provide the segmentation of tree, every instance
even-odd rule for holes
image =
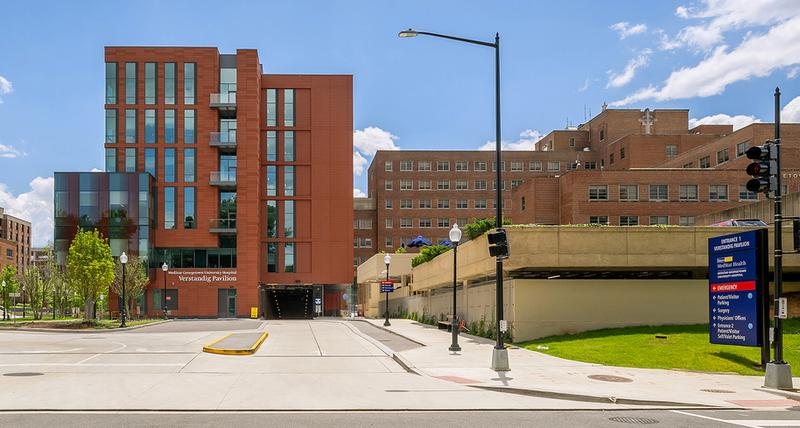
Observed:
[[[42,270],[37,265],[32,265],[18,275],[19,281],[22,286],[23,292],[30,304],[34,319],[41,319],[44,305],[46,297],[49,291],[48,288],[49,284],[44,278]]]
[[[98,297],[107,291],[109,286],[114,281],[114,267],[115,263],[107,239],[101,236],[97,229],[90,231],[85,231],[81,229],[75,236],[70,246],[67,259],[67,275],[70,286],[80,298],[84,305],[84,320],[90,320],[94,318],[94,304]]]
[[[0,273],[0,282],[5,282],[5,293],[0,298],[0,303],[3,307],[4,311],[7,310],[6,306],[13,306],[13,299],[9,297],[10,294],[16,292],[18,288],[17,274],[16,267],[8,264]],[[1,288],[0,293],[2,293]]]
[[[147,260],[130,255],[126,268],[125,282],[126,300],[126,314],[131,314],[130,306],[131,301],[135,301],[138,297],[142,295],[150,280],[148,271]],[[111,285],[111,290],[119,296],[122,296],[122,263],[117,263],[115,267],[115,278]]]

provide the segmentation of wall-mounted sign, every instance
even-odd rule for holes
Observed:
[[[177,285],[186,285],[190,284],[203,285],[218,285],[238,281],[237,270],[226,270],[210,269],[208,270],[176,271],[169,271],[167,274],[171,276],[170,280],[177,277]]]

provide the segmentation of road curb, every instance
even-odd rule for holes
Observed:
[[[251,355],[255,353],[268,336],[268,332],[264,331],[249,349],[235,349],[215,348],[212,346],[237,333],[230,333],[215,341],[203,347],[203,352],[221,355]]]
[[[9,331],[16,332],[31,332],[50,333],[91,334],[106,333],[123,332],[135,330],[158,325],[174,321],[172,318],[167,320],[162,320],[151,323],[141,325],[122,328],[96,329],[67,329],[45,328],[8,327],[4,326],[0,326],[0,332],[5,332]]]
[[[725,407],[702,404],[652,400],[642,400],[616,397],[587,395],[552,391],[504,387],[473,385],[466,385],[474,388],[497,392],[553,399],[586,402],[610,404],[648,406],[676,408],[713,409],[717,410],[722,409],[742,409],[739,407]]]
[[[354,319],[350,321],[364,322],[387,332],[394,334],[417,344],[421,346],[429,346],[424,343],[406,336],[395,331],[387,328],[383,326],[373,323],[364,319]]]

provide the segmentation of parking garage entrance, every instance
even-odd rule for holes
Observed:
[[[314,293],[313,286],[275,286],[277,287],[262,288],[261,296],[262,300],[262,312],[266,319],[312,319],[314,315]]]

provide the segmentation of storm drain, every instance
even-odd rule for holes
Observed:
[[[701,389],[702,392],[715,393],[724,394],[728,394],[735,393],[735,391],[720,389]]]
[[[38,376],[43,375],[43,373],[35,372],[13,372],[11,373],[4,373],[3,376],[18,377],[25,377]]]
[[[614,417],[609,418],[610,421],[622,423],[633,424],[658,424],[659,422],[658,420],[649,418],[638,417],[622,416]]]
[[[588,378],[595,380],[607,382],[614,382],[618,383],[633,382],[633,380],[629,378],[619,376],[607,375],[589,375]]]

